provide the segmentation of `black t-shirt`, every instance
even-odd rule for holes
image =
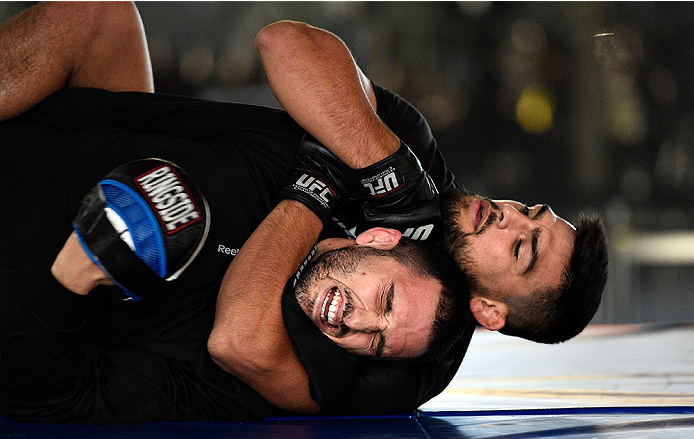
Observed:
[[[4,304],[0,309],[0,369],[3,373],[0,394],[4,412],[18,419],[58,422],[126,422],[150,420],[257,419],[273,414],[275,409],[244,383],[213,365],[206,351],[206,342],[213,323],[215,302],[221,279],[237,251],[277,202],[275,195],[293,166],[295,150],[303,131],[284,112],[261,107],[215,103],[184,98],[138,93],[113,93],[92,89],[68,89],[57,93],[20,118],[0,124],[0,196],[3,251],[0,255],[0,293]],[[177,281],[168,301],[131,303],[114,301],[102,294],[94,294],[78,312],[68,307],[29,307],[28,299],[35,305],[47,302],[59,289],[49,274],[50,265],[71,231],[71,222],[85,193],[110,170],[124,162],[147,157],[161,157],[179,164],[194,179],[209,201],[212,219],[210,232],[201,253]],[[43,325],[59,311],[76,319],[60,325]]]
[[[214,306],[221,279],[237,250],[277,202],[275,195],[293,166],[296,147],[303,131],[285,112],[268,108],[141,93],[113,93],[92,89],[68,89],[57,93],[20,118],[0,124],[0,202],[16,214],[0,218],[4,251],[0,257],[0,278],[3,300],[13,306],[0,308],[0,339],[3,410],[14,418],[58,422],[128,422],[146,420],[255,419],[271,415],[275,409],[241,381],[217,368],[206,353],[206,342],[214,317]],[[204,249],[180,279],[169,300],[158,303],[118,303],[96,294],[71,312],[75,300],[60,290],[47,271],[71,229],[70,223],[84,194],[104,175],[123,162],[146,157],[159,157],[178,163],[196,182],[210,202],[212,225]],[[413,149],[442,190],[454,182],[421,115],[399,97],[377,86],[379,115]],[[354,412],[353,400],[342,409],[339,399],[313,394],[326,413]],[[301,336],[293,336],[302,363],[310,365],[316,356],[310,341],[303,347]],[[443,389],[458,365],[452,363],[445,379],[425,385],[426,400]],[[48,375],[64,356],[70,357],[72,371],[60,365],[65,376]],[[320,388],[323,377],[307,366],[313,387]],[[369,388],[379,388],[373,382],[354,387],[368,400]],[[41,360],[40,349],[51,351],[55,362]],[[66,319],[51,320],[62,311]],[[50,298],[64,298],[57,305]]]

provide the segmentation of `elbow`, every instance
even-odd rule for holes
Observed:
[[[234,343],[234,338],[220,330],[213,329],[208,339],[207,346],[208,352],[212,360],[222,369],[234,375],[237,375],[241,367],[240,361],[245,358],[244,354],[239,343]]]
[[[301,22],[287,20],[283,20],[271,24],[265,27],[256,35],[255,44],[256,49],[261,56],[268,53],[286,50],[290,47],[297,41],[308,36],[311,26]]]
[[[264,366],[261,355],[254,349],[258,346],[244,337],[235,337],[234,335],[221,330],[213,330],[208,338],[207,346],[208,352],[212,360],[223,370],[239,378],[244,379],[251,373],[257,373],[262,370]]]

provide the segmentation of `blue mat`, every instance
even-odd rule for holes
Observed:
[[[259,422],[211,422],[151,423],[89,426],[81,425],[18,423],[0,417],[0,438],[54,439],[59,438],[147,438],[176,439],[277,438],[329,438],[334,439],[353,438],[357,439],[386,438],[434,439],[441,438],[558,438],[581,437],[603,438],[612,437],[647,438],[659,437],[676,438],[694,438],[694,407],[611,407],[606,408],[548,409],[450,412],[420,412],[398,416],[348,417],[292,417],[274,418]]]

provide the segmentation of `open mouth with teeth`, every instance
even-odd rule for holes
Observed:
[[[333,287],[326,295],[322,305],[320,316],[322,322],[336,328],[339,327],[341,320],[341,307],[343,300],[343,296],[337,287]]]

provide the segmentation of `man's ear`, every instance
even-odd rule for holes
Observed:
[[[402,236],[401,232],[397,230],[380,227],[376,227],[367,230],[359,234],[356,239],[356,245],[364,245],[383,250],[389,250],[395,247],[399,242]]]
[[[480,296],[473,296],[470,300],[470,309],[477,322],[489,330],[493,331],[497,331],[505,326],[506,317],[508,316],[508,308],[505,303],[488,299]]]

